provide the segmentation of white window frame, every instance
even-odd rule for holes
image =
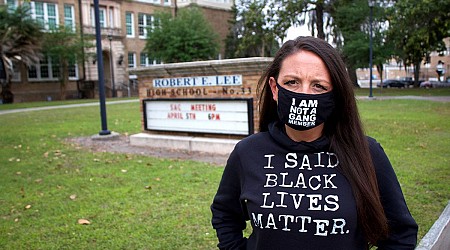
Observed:
[[[18,0],[5,0],[5,4],[7,5],[8,11],[14,11],[18,6]]]
[[[134,20],[134,13],[130,12],[125,12],[126,32],[126,37],[134,38],[135,37]],[[130,15],[130,17],[131,23],[127,23],[127,16]],[[131,34],[128,34],[128,28],[132,29],[131,30]]]
[[[36,13],[36,3],[44,5],[43,6],[43,12],[44,12],[42,16],[44,24],[43,28],[45,29],[43,30],[50,30],[49,20],[50,18],[55,19],[55,27],[58,27],[59,25],[59,21],[58,4],[54,3],[40,2],[36,2],[32,1],[31,4],[31,9],[32,17],[34,20],[38,20],[38,16]],[[52,4],[55,8],[55,16],[49,16],[49,6],[52,6]]]
[[[74,31],[76,30],[75,13],[74,6],[70,4],[64,4],[64,25],[67,26],[67,21],[70,20],[71,24],[72,31]],[[70,8],[70,17],[66,16],[66,9],[67,7]]]
[[[55,81],[59,80],[59,76],[55,77],[54,77],[52,60],[50,57],[46,57],[47,61],[48,62],[44,63],[40,62],[31,66],[32,68],[33,66],[36,70],[36,77],[30,77],[29,73],[29,69],[27,72],[28,78],[30,81]],[[43,74],[42,67],[43,67],[46,66],[47,68],[48,77],[44,77],[42,76]]]
[[[29,70],[27,70],[27,75],[29,80],[32,81],[58,81],[60,76],[60,75],[55,76],[55,72],[53,70],[54,65],[53,65],[51,57],[48,56],[46,57],[47,61],[44,65],[41,61],[37,64],[32,65],[31,67],[34,67],[36,70],[36,77],[30,77],[29,72]],[[71,72],[69,68],[69,80],[78,80],[78,66],[75,62],[74,65],[71,66],[74,67],[74,74],[70,75]],[[49,77],[42,77],[42,66],[47,66],[47,72]],[[61,74],[61,72],[58,73]]]
[[[147,53],[143,52],[141,52],[140,55],[140,66],[144,67],[153,65],[162,64],[160,61],[149,57]],[[152,59],[154,60],[151,60]]]
[[[140,39],[146,39],[148,34],[148,30],[146,30],[150,27],[154,27],[154,16],[150,14],[142,13],[138,13],[138,34]],[[141,35],[141,27],[143,30],[143,35]],[[152,23],[147,23],[147,20],[150,19],[150,22]],[[142,18],[142,25],[141,22],[141,16]],[[151,17],[149,18],[147,17]]]
[[[109,7],[108,9],[109,19],[109,23],[108,23],[110,28],[114,28],[115,27],[114,23],[115,25],[114,18],[114,9],[113,7]]]
[[[161,4],[160,0],[135,0],[138,2],[150,3],[159,5]]]
[[[20,84],[21,80],[21,76],[20,69],[18,64],[13,62],[12,64],[13,66],[13,74],[11,80],[13,82],[19,82]]]
[[[140,55],[140,66],[143,67],[148,66],[148,58],[147,53],[145,53],[141,52]]]
[[[99,17],[100,27],[102,28],[106,28],[107,22],[106,17],[107,19],[107,14],[106,7],[99,6]],[[95,27],[95,11],[93,6],[91,6],[91,23],[92,27]]]
[[[74,75],[69,75],[71,74],[71,65],[69,65],[68,72],[69,76],[69,80],[77,80],[79,79],[78,72],[78,63],[77,65],[76,63],[72,65],[73,68],[74,66],[73,71]]]
[[[136,68],[136,53],[134,52],[128,52],[128,68]]]

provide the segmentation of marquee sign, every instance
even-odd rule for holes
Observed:
[[[238,86],[242,85],[242,75],[215,75],[213,76],[197,76],[189,77],[167,78],[163,78],[153,79],[153,88],[168,88],[191,87],[201,87],[224,86]]]
[[[144,126],[145,130],[209,133],[239,135],[249,135],[254,133],[253,116],[253,98],[248,99],[143,99],[144,119]]]

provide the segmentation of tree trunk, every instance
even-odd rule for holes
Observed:
[[[263,57],[265,56],[265,41],[266,40],[262,39],[262,43],[261,48],[260,56]]]
[[[66,100],[66,91],[68,80],[68,64],[67,60],[62,60],[61,65],[61,72],[60,91],[60,99],[62,100]]]
[[[420,86],[419,82],[420,68],[421,64],[421,60],[418,60],[418,61],[414,63],[414,85],[415,87],[419,87]]]
[[[376,65],[377,70],[380,76],[380,80],[382,83],[383,79],[383,70],[384,72],[383,65],[381,64],[377,64],[379,65]]]
[[[1,95],[2,103],[5,104],[9,104],[14,102],[14,95],[11,90],[11,82],[9,79],[8,82],[6,84],[2,84],[2,88]]]
[[[318,34],[317,35],[318,38],[325,40],[324,25],[323,20],[324,10],[322,1],[320,1],[320,2],[316,4],[316,18],[317,26],[316,24]]]
[[[1,95],[2,103],[6,104],[13,103],[14,101],[14,95],[11,90],[11,81],[13,73],[13,66],[11,60],[10,60],[6,57],[2,55],[1,57],[0,55],[0,66],[3,68],[1,69],[3,74],[1,80],[2,78],[2,90],[0,94]]]
[[[353,67],[349,67],[348,70],[350,79],[352,83],[355,87],[359,87],[357,79],[356,69]]]
[[[350,63],[349,62],[346,58],[344,58],[344,62],[347,68],[348,72],[351,82],[355,87],[359,87],[357,78],[356,67]]]
[[[177,17],[178,13],[178,9],[177,0],[174,0],[174,17]]]

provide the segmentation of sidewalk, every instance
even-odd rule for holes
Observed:
[[[371,98],[367,96],[357,96],[357,99],[362,100],[368,100],[370,99],[375,100],[379,100],[398,99],[402,99],[407,100],[405,99],[414,100],[423,100],[441,102],[450,102],[450,96],[413,96],[409,95],[411,96],[375,96]]]
[[[94,102],[90,103],[86,103],[74,104],[62,105],[48,106],[42,107],[26,108],[18,109],[4,110],[0,110],[0,115],[7,114],[25,112],[35,111],[44,110],[58,109],[67,108],[81,107],[90,106],[98,106],[101,104],[98,102]],[[138,98],[135,100],[126,100],[110,101],[106,102],[106,105],[115,104],[126,103],[135,102],[139,102]]]

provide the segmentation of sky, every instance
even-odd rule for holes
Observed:
[[[294,26],[288,29],[287,34],[283,41],[283,43],[288,40],[290,40],[294,39],[299,36],[310,36],[311,34],[306,25],[299,27],[294,27]]]

